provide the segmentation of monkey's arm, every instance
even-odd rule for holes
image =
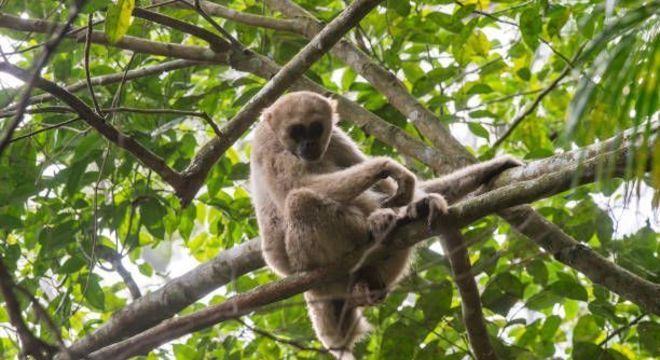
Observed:
[[[368,158],[358,147],[345,132],[338,128],[335,128],[327,151],[328,156],[330,156],[335,164],[341,168],[347,168],[368,160]],[[392,179],[386,178],[375,183],[373,189],[377,192],[390,196],[394,194],[396,190],[396,184]]]
[[[437,193],[443,195],[449,204],[453,203],[487,183],[493,178],[505,170],[514,167],[523,165],[520,161],[508,156],[503,156],[484,162],[469,166],[460,170],[439,178],[426,181],[420,184],[420,188],[428,193]]]
[[[386,157],[379,157],[364,161],[351,167],[327,174],[313,175],[303,181],[303,186],[308,188],[322,195],[341,203],[347,203],[371,187],[379,181],[388,177],[395,179],[398,185],[396,193],[385,202],[384,206],[403,206],[411,201],[414,193],[416,179],[414,175],[403,166]]]

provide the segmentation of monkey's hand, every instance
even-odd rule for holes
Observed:
[[[441,217],[447,214],[448,209],[448,205],[444,197],[438,194],[427,194],[425,197],[407,206],[405,215],[408,220],[414,221],[426,217],[427,221],[427,226],[431,229],[436,225]]]
[[[383,159],[382,167],[378,175],[379,178],[384,178],[391,177],[397,182],[397,188],[395,194],[383,201],[381,205],[384,207],[400,207],[409,204],[412,200],[414,195],[416,184],[416,179],[415,175],[403,166],[396,162],[387,158]]]

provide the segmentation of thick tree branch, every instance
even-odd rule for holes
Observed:
[[[303,29],[305,23],[295,19],[281,19],[237,11],[209,1],[200,1],[200,5],[205,12],[210,15],[215,16],[247,25],[252,26],[276,30],[298,33]],[[179,0],[178,3],[187,3],[188,6],[180,4],[174,3],[170,5],[179,8],[190,9],[190,6],[194,6],[194,0]],[[161,0],[158,0],[154,3],[161,3]]]
[[[164,160],[159,157],[132,138],[120,132],[110,125],[81,100],[53,82],[36,76],[35,82],[35,86],[43,90],[52,94],[60,99],[73,109],[81,118],[105,137],[116,145],[132,154],[141,161],[148,167],[155,171],[169,184],[175,189],[182,187],[182,179],[180,175],[166,164]],[[29,79],[30,73],[18,67],[4,62],[0,62],[0,72],[6,72],[24,81]]]
[[[297,274],[228,299],[223,303],[209,307],[193,314],[168,320],[142,333],[93,353],[92,358],[120,357],[140,354],[181,336],[213,325],[219,322],[245,315],[266,304],[276,302],[307,290],[340,276],[359,258],[351,254],[341,264],[303,274]],[[494,211],[525,203],[567,190],[572,186],[573,181],[565,181],[573,176],[578,166],[582,169],[579,176],[581,182],[593,181],[597,162],[602,159],[593,158],[591,162],[580,165],[576,164],[570,168],[543,176],[539,179],[529,180],[510,185],[464,201],[450,207],[448,215],[443,221],[456,226],[463,226]],[[593,273],[587,274],[594,282],[612,284],[610,277],[615,276],[617,281],[626,279],[624,297],[631,298],[631,292],[640,296],[635,299],[646,310],[655,314],[660,314],[660,285],[652,283],[616,266],[594,253],[587,257],[587,262],[597,257],[601,260],[588,264]],[[429,230],[424,219],[397,229],[392,235],[392,241],[388,241],[388,251],[412,246],[416,243],[443,232]],[[590,250],[583,245],[567,243],[565,247],[556,249],[551,253],[562,262],[581,262],[581,255]],[[587,175],[585,169],[593,169],[591,180]],[[608,264],[606,274],[602,270],[603,263]],[[467,319],[475,314],[468,314]],[[626,154],[620,154],[624,159]]]
[[[74,343],[70,349],[76,353],[85,354],[114,342],[124,336],[130,336],[149,328],[159,322],[172,316],[185,307],[201,298],[214,289],[226,284],[234,278],[263,267],[265,263],[261,257],[258,240],[252,240],[234,248],[223,251],[213,261],[201,265],[179,278],[173,280],[157,291],[146,295],[118,312],[106,323],[92,334]],[[599,155],[609,154],[616,137],[608,141],[593,145],[587,148],[529,163],[524,167],[511,169],[500,176],[506,177],[509,187],[496,192],[494,191],[460,204],[466,211],[454,210],[459,218],[464,219],[460,223],[475,220],[468,214],[482,208],[494,211],[488,204],[498,204],[502,202],[509,206],[515,205],[517,196],[525,197],[525,201],[531,201],[536,196],[547,196],[573,185],[572,178],[568,182],[566,175],[578,168],[582,169],[581,183],[587,182],[589,174],[593,175],[597,174],[598,164],[602,158],[594,160]],[[651,299],[657,286],[615,265],[592,251],[585,259],[570,258],[570,265],[585,273],[591,273],[593,279],[601,279],[611,277],[629,285],[624,289],[604,281],[598,282],[623,296],[629,291],[632,295],[627,298],[643,307],[643,303],[658,307],[657,300]],[[561,240],[554,240],[552,232],[538,235],[543,248],[554,255],[566,246],[569,252],[577,243],[568,236],[563,235]],[[430,236],[425,224],[408,225],[408,233],[400,235],[402,239],[413,238],[425,238]],[[531,219],[529,232],[537,232],[555,224],[547,224],[547,220],[539,217]],[[633,131],[626,131],[623,141],[632,144],[640,134],[633,135]],[[591,265],[592,259],[599,265],[590,271],[581,270]],[[624,161],[628,150],[618,153],[618,161]],[[592,160],[591,166],[579,165],[581,159]],[[537,179],[530,178],[526,169],[532,169]],[[537,221],[544,221],[543,227],[534,227]],[[567,168],[571,169],[557,176],[557,172]],[[547,170],[548,178],[543,179],[543,169]],[[562,183],[563,188],[557,188],[556,183]],[[521,189],[529,189],[525,194]]]
[[[164,43],[146,40],[130,36],[125,36],[113,45],[109,43],[104,33],[99,31],[93,31],[90,38],[92,43],[108,45],[135,52],[205,62],[226,63],[230,52],[228,47],[221,52],[217,52],[209,48],[197,46],[187,46],[171,43]],[[0,27],[20,31],[42,33],[48,33],[55,29],[61,29],[62,25],[57,23],[43,20],[24,19],[3,13],[0,13]],[[66,32],[65,37],[76,39],[78,41],[84,41],[85,36],[78,33]]]

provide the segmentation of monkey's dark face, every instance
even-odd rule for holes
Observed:
[[[281,143],[285,148],[298,158],[306,162],[315,162],[323,159],[329,143],[336,116],[333,104],[330,100],[317,94],[306,92],[294,92],[282,97],[272,106],[264,112],[264,116]]]
[[[313,121],[312,123],[306,124],[299,123],[290,125],[287,129],[287,135],[290,140],[290,151],[303,160],[312,162],[320,159],[324,152],[326,147],[324,143],[322,143],[322,136],[325,131],[323,123],[320,121]]]

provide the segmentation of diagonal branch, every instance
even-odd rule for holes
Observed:
[[[131,153],[148,167],[155,171],[162,177],[164,181],[171,185],[175,189],[182,187],[182,179],[179,173],[169,167],[165,161],[149,150],[132,138],[120,132],[109,124],[81,100],[53,82],[36,76],[35,82],[35,86],[59,98],[69,106],[87,123],[94,128],[105,137],[119,147]],[[6,72],[24,81],[29,79],[30,73],[18,67],[4,62],[0,62],[0,72]]]

